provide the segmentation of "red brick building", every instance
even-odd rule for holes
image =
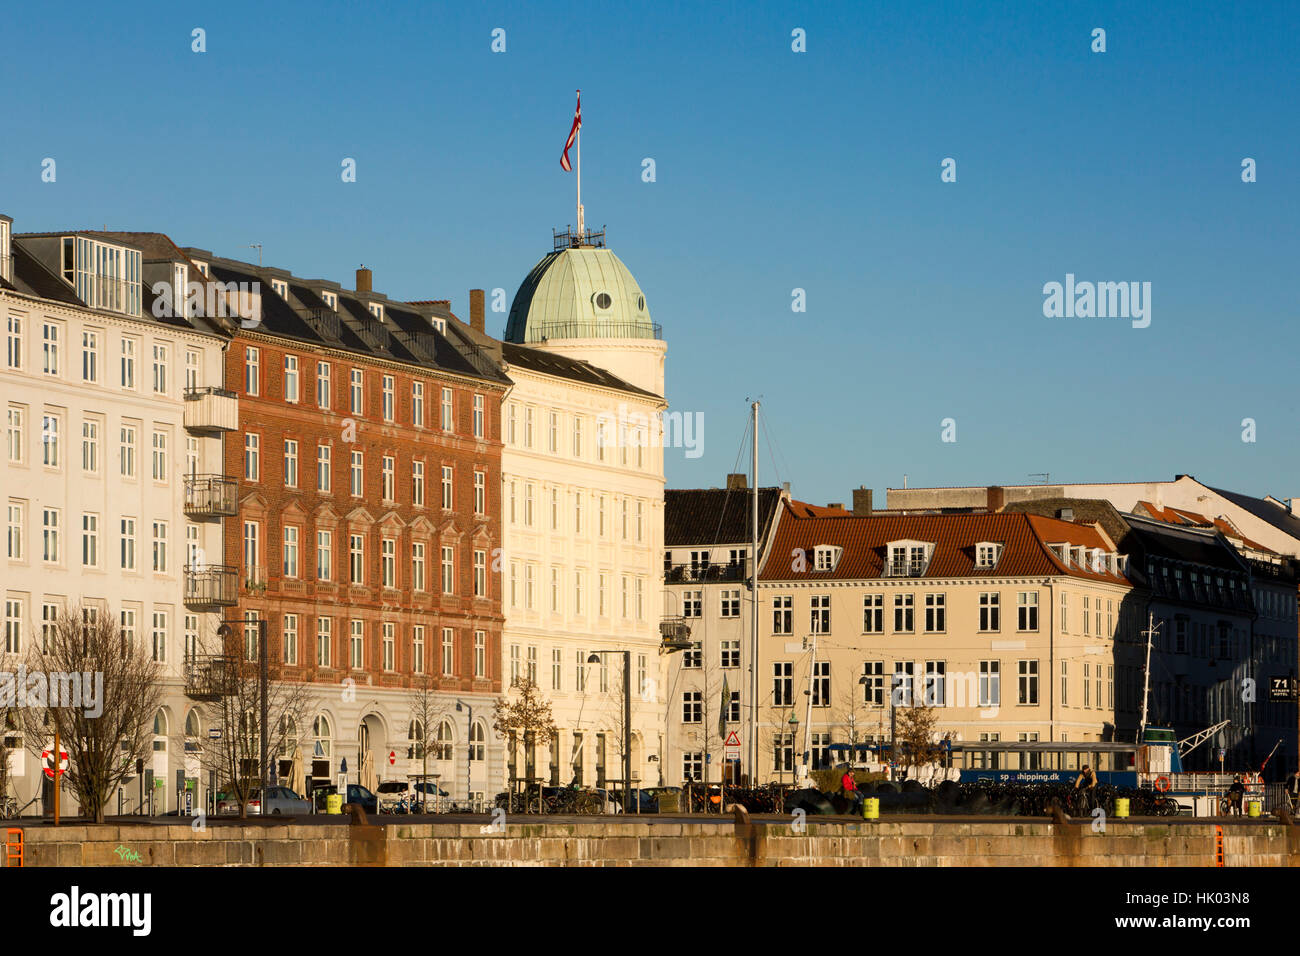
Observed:
[[[500,484],[501,400],[510,382],[492,363],[453,345],[443,334],[450,314],[442,303],[400,304],[370,290],[369,270],[358,270],[357,291],[188,250],[213,281],[258,284],[260,311],[236,333],[227,354],[225,384],[240,400],[240,428],[226,440],[225,473],[238,479],[238,516],[227,520],[225,564],[237,569],[238,605],[228,616],[245,622],[241,642],[248,659],[256,659],[257,619],[268,621],[268,656],[276,679],[318,684],[311,724],[299,733],[311,776],[333,780],[345,758],[353,782],[366,757],[379,778],[404,778],[422,769],[414,743],[423,733],[429,742],[430,766],[455,800],[487,793],[499,777],[500,745],[490,728],[492,702],[501,691]],[[427,681],[436,689],[436,716],[427,728],[417,726],[414,689]]]

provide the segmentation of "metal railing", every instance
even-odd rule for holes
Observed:
[[[235,479],[219,475],[187,475],[184,480],[185,492],[184,510],[186,515],[197,517],[215,517],[234,516],[237,512],[237,483]]]
[[[234,606],[237,602],[237,586],[236,569],[230,566],[220,565],[188,566],[184,572],[184,602],[187,606],[195,608]]]
[[[677,564],[665,566],[664,579],[666,584],[705,582],[740,582],[746,580],[746,566],[742,563],[712,563],[708,564]]]
[[[599,247],[605,247],[605,230],[596,231],[592,230],[577,231],[567,228],[562,232],[553,229],[553,251],[558,252],[566,249],[584,246]]]
[[[580,321],[528,321],[529,341],[583,338],[629,338],[663,340],[662,327],[660,323],[605,321],[597,319]]]
[[[334,311],[327,309],[312,309],[305,312],[302,316],[307,323],[319,336],[330,341],[338,341],[341,329],[341,321]]]
[[[237,394],[233,391],[224,388],[212,386],[190,386],[185,388],[183,395],[185,401],[197,401],[207,396],[212,395],[228,398],[237,398]]]
[[[233,658],[217,655],[189,657],[185,661],[185,692],[188,697],[197,700],[215,700],[232,693],[235,679],[237,663]]]

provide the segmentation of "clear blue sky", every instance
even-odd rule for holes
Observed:
[[[583,177],[587,216],[637,276],[668,341],[668,397],[675,409],[705,414],[705,455],[668,454],[670,486],[719,485],[736,460],[750,396],[760,395],[777,455],[763,454],[764,482],[787,479],[807,501],[848,500],[850,487],[1023,482],[1035,471],[1063,480],[1139,480],[1186,474],[1250,493],[1300,496],[1296,355],[1298,253],[1297,4],[743,4],[614,4],[230,3],[10,4],[2,46],[8,87],[0,155],[0,207],[22,232],[83,226],[165,231],[178,242],[250,259],[261,242],[267,263],[348,283],[361,262],[374,269],[376,288],[399,298],[449,298],[463,315],[469,287],[514,289],[573,214],[573,177],[558,168],[577,86],[584,90]],[[1042,285],[1070,273],[1087,280],[1152,282],[1152,325],[1139,330],[1123,319],[1044,319]],[[42,158],[57,159],[57,183],[40,182]],[[357,183],[340,181],[342,158],[357,159]],[[957,159],[957,183],[939,181],[944,157]],[[1257,160],[1258,183],[1241,182],[1242,158]],[[191,53],[192,28],[206,29],[207,53]],[[1090,52],[1092,28],[1106,29],[1106,53]],[[806,289],[807,312],[791,312],[791,289]],[[807,53],[791,52],[793,28],[807,30]],[[956,419],[957,442],[940,442],[943,418]],[[506,29],[506,53],[491,53],[491,30]],[[1245,417],[1257,420],[1257,443],[1240,441]],[[656,160],[657,182],[641,182],[642,158]],[[501,334],[505,315],[489,315],[489,330]]]

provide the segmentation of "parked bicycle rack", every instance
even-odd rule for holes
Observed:
[[[20,868],[24,867],[24,843],[23,830],[19,828],[7,828],[6,866],[16,866]]]

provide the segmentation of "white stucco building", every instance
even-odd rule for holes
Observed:
[[[5,506],[6,546],[0,589],[3,593],[4,641],[0,669],[14,672],[45,623],[67,606],[117,618],[125,638],[145,647],[167,675],[151,758],[145,761],[145,782],[158,813],[175,808],[179,789],[200,775],[190,754],[201,732],[184,691],[183,661],[202,634],[216,630],[220,617],[221,576],[210,569],[222,555],[220,516],[234,513],[233,488],[221,476],[223,434],[237,425],[236,399],[221,391],[224,335],[203,319],[154,318],[152,285],[162,280],[182,293],[194,264],[158,234],[74,232],[12,236],[11,222],[0,216],[0,312],[6,331],[0,383],[6,417],[5,460],[0,467],[0,499]],[[42,793],[45,778],[30,746],[13,727],[4,730],[11,749],[12,791],[23,805]],[[138,780],[124,786],[122,808],[129,811],[138,803]]]

